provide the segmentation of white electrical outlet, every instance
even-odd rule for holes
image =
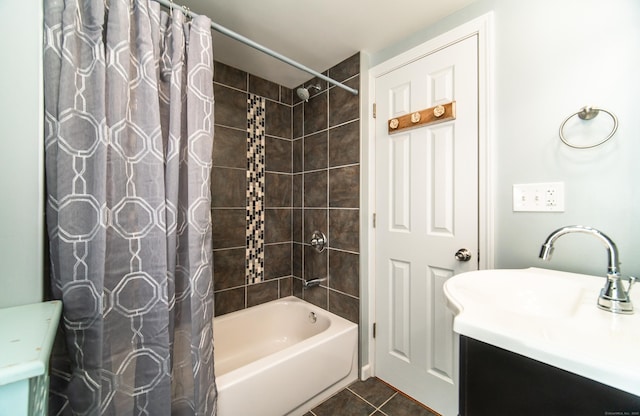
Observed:
[[[564,212],[564,182],[555,182],[553,183],[517,184],[513,184],[513,211],[530,212]]]

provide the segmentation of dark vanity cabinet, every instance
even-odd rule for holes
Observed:
[[[640,416],[640,397],[608,386],[540,362],[461,335],[460,340],[460,401],[459,412],[461,416]]]

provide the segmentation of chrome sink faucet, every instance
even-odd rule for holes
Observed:
[[[606,247],[608,256],[608,262],[607,275],[605,285],[601,291],[596,305],[601,309],[615,313],[628,314],[633,314],[633,306],[629,294],[632,286],[636,279],[635,277],[630,277],[626,278],[621,276],[619,270],[619,260],[617,247],[613,241],[605,234],[594,228],[577,225],[561,227],[552,232],[547,238],[541,248],[539,257],[544,260],[550,260],[553,249],[553,245],[556,240],[563,235],[571,233],[584,233],[592,235],[596,237],[603,242]],[[628,280],[629,282],[626,291],[621,280]]]

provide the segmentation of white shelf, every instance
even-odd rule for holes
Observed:
[[[40,303],[0,309],[0,386],[42,375],[46,373],[50,355],[62,308],[62,304],[59,300]]]

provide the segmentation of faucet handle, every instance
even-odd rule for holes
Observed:
[[[633,276],[630,276],[622,279],[626,280],[630,281],[629,282],[626,293],[628,298],[630,296],[630,292],[632,287],[637,280],[637,278]]]
[[[315,248],[316,251],[320,253],[324,251],[327,243],[327,239],[326,235],[322,232],[317,230],[315,230],[312,235],[312,237],[310,241],[311,246]]]
[[[614,275],[608,275],[605,285],[602,289],[598,298],[597,304],[599,308],[603,309],[610,312],[625,314],[633,314],[634,310],[630,295],[630,291],[637,278],[632,276],[626,277],[616,274]],[[621,281],[626,280],[629,282],[626,289]]]

